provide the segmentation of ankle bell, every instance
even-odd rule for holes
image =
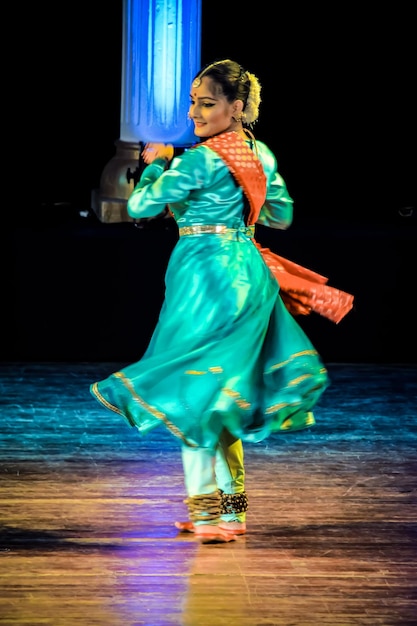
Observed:
[[[220,490],[221,500],[221,506],[220,511],[221,515],[243,513],[248,510],[248,500],[246,492],[239,493],[233,494],[227,494]]]
[[[220,516],[220,514],[222,499],[219,491],[212,492],[214,493],[197,495],[188,497],[184,502],[187,506],[189,511],[189,517],[192,522],[207,522],[211,520],[217,520]]]

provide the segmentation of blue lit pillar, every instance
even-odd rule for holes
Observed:
[[[102,222],[131,221],[126,211],[126,202],[134,186],[133,180],[128,181],[127,170],[135,171],[139,161],[139,142],[156,141],[173,143],[178,148],[190,146],[195,139],[187,114],[189,106],[189,90],[192,79],[199,69],[201,52],[201,0],[123,0],[122,76],[120,123],[120,138],[115,142],[116,154],[105,167],[101,177],[99,190],[92,190],[92,208]]]

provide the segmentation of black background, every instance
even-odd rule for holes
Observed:
[[[256,136],[268,143],[277,154],[281,171],[296,202],[297,215],[387,220],[416,202],[415,116],[414,95],[416,58],[413,41],[411,8],[400,3],[366,10],[365,3],[356,4],[278,3],[257,2],[245,9],[240,5],[202,1],[202,64],[221,58],[234,58],[259,77],[263,88],[260,120],[255,128]],[[89,208],[92,189],[99,187],[101,171],[115,153],[114,142],[119,138],[120,120],[122,30],[122,0],[109,3],[76,0],[68,4],[40,3],[28,16],[28,34],[21,39],[27,57],[29,81],[24,81],[26,117],[28,124],[26,161],[33,175],[32,199],[37,202],[67,202]]]
[[[326,361],[415,362],[417,340],[414,308],[417,239],[416,235],[415,84],[414,17],[404,3],[369,9],[362,4],[255,3],[248,7],[234,3],[202,2],[202,64],[221,58],[232,57],[258,76],[263,87],[260,119],[254,134],[273,148],[295,204],[294,224],[287,232],[259,232],[260,243],[329,277],[330,284],[355,294],[355,308],[338,326],[316,315],[298,319]],[[165,267],[178,234],[171,224],[157,222],[141,229],[131,224],[101,224],[91,210],[91,192],[99,187],[102,170],[114,155],[120,129],[122,26],[122,0],[107,3],[75,0],[70,3],[45,2],[17,8],[21,14],[9,22],[15,30],[8,95],[12,110],[4,134],[18,127],[13,168],[19,179],[11,188],[13,201],[5,206],[3,222],[11,216],[15,224],[11,238],[4,228],[3,320],[1,342],[3,360],[73,360],[134,361],[144,352],[156,322],[163,297]]]

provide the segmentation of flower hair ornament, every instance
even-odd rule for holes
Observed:
[[[256,122],[259,116],[259,107],[261,100],[260,94],[261,90],[261,86],[257,77],[253,74],[247,71],[243,74],[243,78],[247,78],[249,82],[249,91],[248,96],[242,115],[242,123],[246,125],[250,126]]]

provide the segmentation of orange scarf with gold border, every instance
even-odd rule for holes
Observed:
[[[317,273],[282,257],[274,253],[268,248],[262,248],[259,243],[254,240],[255,245],[259,250],[265,262],[279,283],[281,296],[288,310],[294,315],[308,315],[313,311],[327,318],[336,323],[340,322],[353,307],[354,297],[348,293],[327,285],[328,279]],[[211,138],[205,141],[204,145],[216,152],[227,165],[248,199],[250,206],[248,225],[255,224],[265,200],[267,191],[266,177],[261,163],[255,154],[238,134],[232,131]]]

